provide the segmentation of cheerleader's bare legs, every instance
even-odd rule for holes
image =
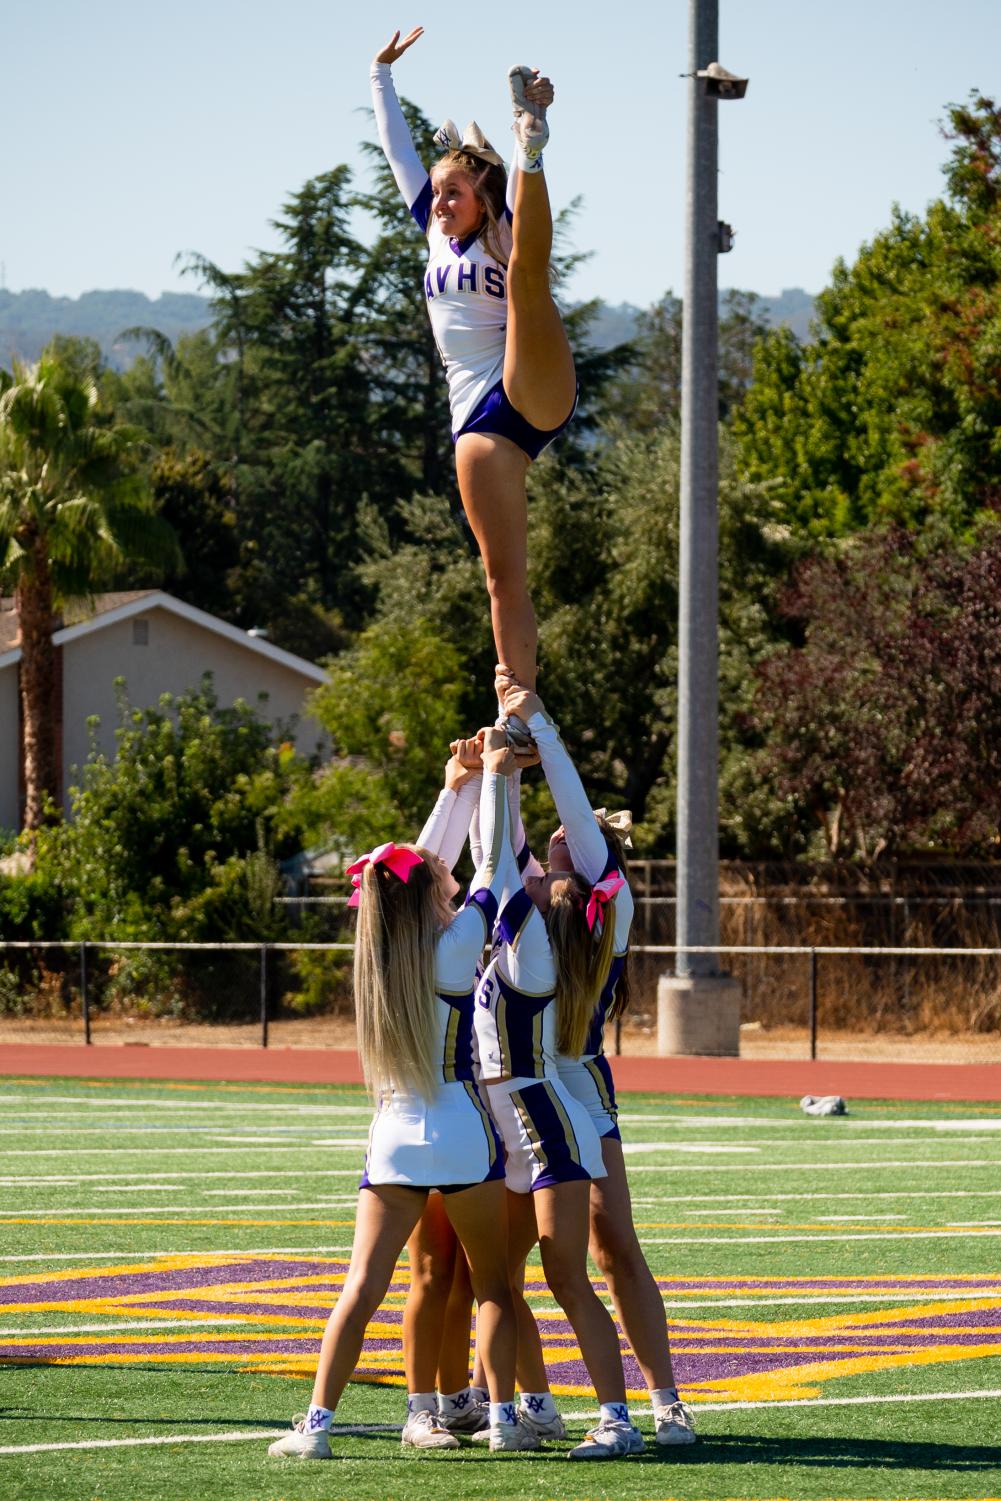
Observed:
[[[517,413],[540,432],[552,432],[568,419],[576,398],[576,379],[572,351],[549,283],[554,224],[543,170],[517,172],[512,224],[512,248],[506,276],[508,310],[503,376],[504,391]],[[512,668],[519,680],[536,683],[537,624],[527,586],[527,511],[526,478],[531,459],[514,441],[496,434],[465,433],[456,442],[457,477],[463,505],[482,555],[490,601],[493,632],[499,660]],[[552,85],[540,78],[526,88],[528,97],[543,106],[552,101]]]

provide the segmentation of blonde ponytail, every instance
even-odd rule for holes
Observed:
[[[581,1057],[600,997],[608,978],[614,953],[615,925],[615,898],[604,905],[600,930],[590,931],[585,913],[592,886],[576,871],[553,886],[545,919],[557,977],[556,996],[557,1045],[561,1053],[574,1058]]]
[[[426,852],[412,845],[424,863],[414,868],[405,883],[384,864],[369,864],[361,874],[354,966],[354,997],[359,1051],[366,1083],[372,1096],[387,1087],[433,1099],[441,1082],[435,1051],[437,1034],[436,980],[436,942],[445,917],[437,883]]]

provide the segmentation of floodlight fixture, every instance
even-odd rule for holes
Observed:
[[[749,80],[732,74],[719,63],[714,61],[706,68],[697,71],[695,76],[704,81],[704,91],[707,95],[721,100],[740,99],[745,96]]]

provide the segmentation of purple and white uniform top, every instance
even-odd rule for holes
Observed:
[[[501,1144],[477,1082],[473,1021],[475,988],[485,937],[483,906],[496,903],[508,874],[491,858],[497,842],[491,837],[471,888],[478,901],[465,905],[438,937],[435,955],[436,1021],[435,1055],[438,1087],[433,1098],[424,1098],[399,1087],[393,1080],[382,1081],[378,1110],[371,1126],[362,1186],[390,1184],[429,1188],[468,1185],[503,1176]],[[473,805],[481,789],[478,780],[456,792],[444,788],[417,842],[452,867],[464,845]],[[483,809],[482,819],[492,836],[493,802]]]
[[[601,1137],[619,1138],[614,1087],[611,1071],[604,1054],[603,1034],[606,1015],[614,1000],[617,984],[624,968],[634,914],[634,902],[628,884],[619,889],[614,901],[615,927],[613,958],[607,980],[595,1010],[581,1057],[577,1060],[560,1053],[555,1061],[560,1080],[587,1109]],[[612,874],[623,876],[615,851],[601,832],[576,769],[552,719],[539,712],[530,718],[529,727],[539,749],[543,770],[559,814],[574,869],[593,884]],[[523,875],[542,875],[542,868],[527,849],[519,813],[515,807],[515,839]]]
[[[406,205],[428,239],[429,251],[424,287],[433,332],[446,371],[453,433],[460,432],[483,397],[502,380],[507,318],[506,267],[489,254],[476,234],[464,240],[446,237],[431,214],[432,188],[430,177],[416,150],[396,94],[389,65],[374,62],[371,69],[372,98],[380,142]],[[507,241],[500,247],[506,252],[510,247],[510,228],[516,167],[513,163],[508,174],[506,222],[500,228]]]

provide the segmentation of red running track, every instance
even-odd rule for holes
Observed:
[[[803,1094],[840,1094],[849,1099],[881,1099],[1001,1102],[1001,1064],[951,1064],[682,1057],[671,1058],[625,1056],[610,1059],[618,1091],[692,1095],[787,1096],[798,1100]],[[0,1047],[0,1075],[125,1079],[188,1080],[317,1084],[349,1084],[363,1081],[358,1058],[353,1051],[315,1049],[140,1046],[134,1045],[51,1045],[13,1044]]]

